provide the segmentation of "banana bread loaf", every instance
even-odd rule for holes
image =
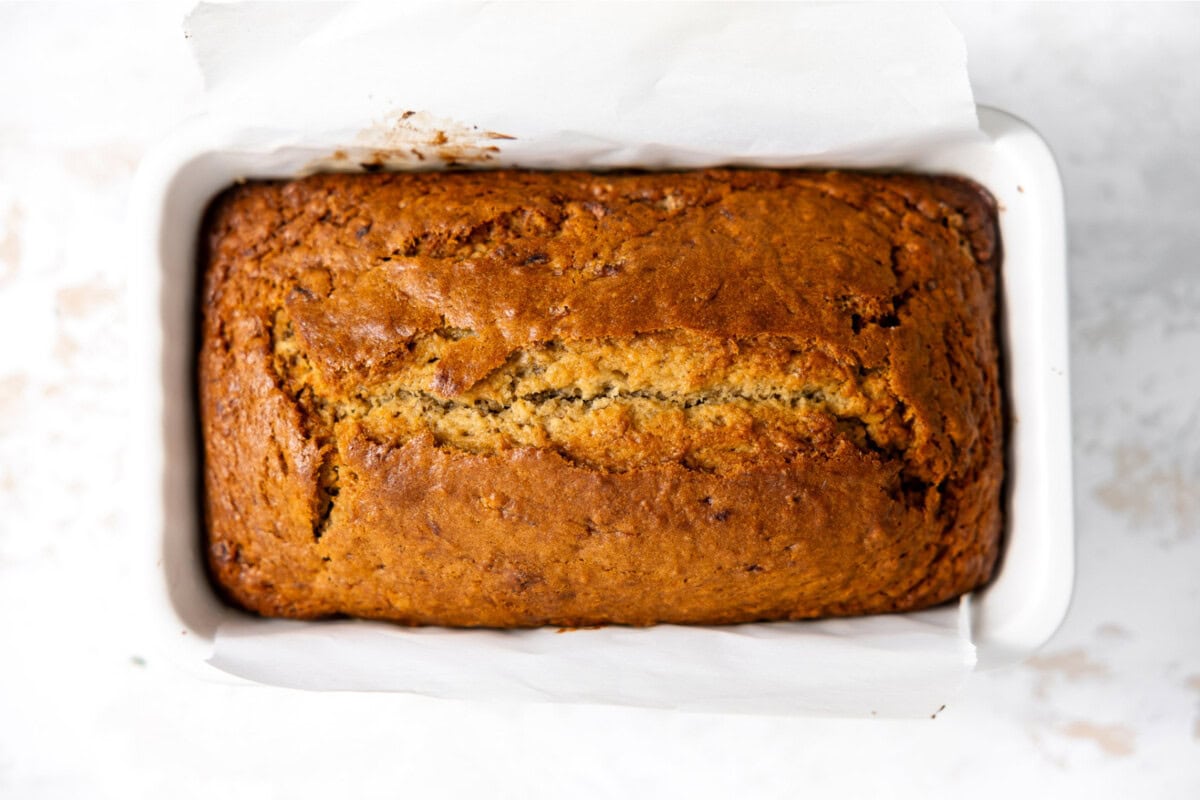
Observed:
[[[989,580],[1001,535],[1002,425],[995,318],[998,251],[995,204],[979,186],[954,178],[802,171],[710,170],[643,174],[544,173],[519,171],[336,175],[238,185],[216,199],[205,222],[199,366],[209,564],[215,581],[232,602],[262,614],[306,618],[340,614],[417,624],[503,626],[740,622],[911,610],[946,601]]]

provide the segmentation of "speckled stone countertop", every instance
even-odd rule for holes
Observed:
[[[871,721],[735,717],[579,706],[477,704],[394,695],[322,694],[200,683],[149,656],[148,632],[139,624],[141,540],[133,534],[123,478],[132,457],[127,448],[130,323],[123,301],[136,274],[124,254],[124,211],[136,163],[155,141],[194,111],[202,87],[180,32],[181,6],[82,8],[0,5],[0,388],[0,797],[14,797],[467,796],[627,795],[892,797],[959,794],[975,797],[1200,797],[1200,141],[1200,5],[955,6],[949,11],[966,36],[977,100],[1022,115],[1043,133],[1058,156],[1067,194],[1078,563],[1075,599],[1064,626],[1043,651],[1021,666],[973,675],[962,695],[932,721]]]

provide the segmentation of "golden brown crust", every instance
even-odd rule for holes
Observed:
[[[234,601],[259,613],[298,617],[346,614],[418,624],[500,626],[731,622],[907,610],[940,603],[986,582],[996,560],[1001,527],[1002,436],[995,315],[998,244],[992,200],[974,184],[951,178],[800,171],[713,170],[654,174],[493,172],[323,176],[236,186],[216,201],[208,222],[200,375],[210,565],[217,582]]]

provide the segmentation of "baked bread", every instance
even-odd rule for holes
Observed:
[[[303,618],[343,615],[452,626],[726,623],[912,610],[947,601],[989,580],[1001,536],[1002,425],[995,318],[998,247],[994,203],[979,186],[954,178],[808,171],[710,170],[643,174],[514,171],[333,175],[234,186],[214,202],[203,229],[204,279],[199,365],[209,564],[215,581],[230,600],[261,614]]]

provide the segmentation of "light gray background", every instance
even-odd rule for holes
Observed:
[[[975,797],[1200,797],[1200,137],[1200,5],[976,5],[949,8],[966,37],[977,100],[1022,115],[1046,136],[1061,162],[1068,202],[1078,561],[1077,593],[1066,623],[1044,651],[1022,667],[973,676],[964,694],[934,720],[891,722],[752,718],[582,707],[480,705],[387,695],[314,694],[200,684],[147,655],[147,632],[138,625],[138,546],[121,480],[127,464],[129,326],[122,300],[135,274],[124,257],[122,218],[133,171],[148,147],[193,110],[201,88],[180,31],[181,6],[88,9],[0,5],[0,797],[43,797],[440,795],[497,796],[627,795],[888,797],[957,791]]]

